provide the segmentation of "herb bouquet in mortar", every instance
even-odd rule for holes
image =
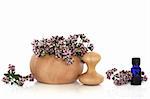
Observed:
[[[67,38],[65,38],[62,36],[53,36],[50,38],[44,38],[41,40],[35,40],[32,42],[33,50],[34,54],[33,54],[30,62],[30,66],[31,72],[37,81],[40,82],[50,84],[65,84],[75,82],[78,78],[79,76],[83,76],[81,74],[83,70],[83,65],[85,62],[85,61],[81,59],[84,57],[85,60],[86,56],[85,58],[84,56],[86,55],[87,57],[88,60],[90,56],[87,55],[85,54],[87,54],[92,51],[93,51],[93,44],[90,44],[90,40],[83,34],[74,34],[76,35],[71,35]],[[103,77],[101,77],[97,84],[103,81]],[[89,82],[88,78],[87,78],[85,82]],[[83,83],[84,84],[84,82],[80,81]],[[85,83],[85,84],[89,84],[87,83]],[[92,81],[94,84],[93,80]],[[91,85],[91,80],[90,83]]]

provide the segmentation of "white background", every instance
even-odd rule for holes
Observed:
[[[130,69],[132,65],[131,64],[131,57],[141,57],[141,68],[145,71],[150,79],[150,0],[0,0],[0,79],[7,70],[7,65],[10,63],[16,65],[17,72],[25,75],[30,73],[29,64],[30,58],[33,53],[31,43],[35,39],[40,39],[44,37],[49,37],[53,35],[63,35],[67,36],[70,34],[81,33],[85,33],[95,46],[95,51],[101,54],[102,58],[101,62],[97,66],[97,72],[105,76],[105,72],[109,69],[115,67],[120,70],[125,69]],[[113,85],[112,81],[106,79],[101,85],[97,86],[84,86],[77,83],[65,85],[48,85],[37,83],[29,83],[23,87],[12,86],[6,85],[0,82],[0,99],[15,98],[17,99],[22,98],[47,98],[51,99],[60,98],[71,98],[75,99],[84,98],[96,98],[101,99],[99,98],[107,99],[105,98],[122,99],[126,98],[129,99],[148,99],[150,90],[150,80],[144,83],[140,86],[131,86],[130,84],[118,87],[118,86]]]

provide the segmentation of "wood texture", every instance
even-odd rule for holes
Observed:
[[[65,64],[67,63],[61,59],[56,59],[52,54],[51,56],[47,55],[43,57],[38,57],[34,55],[33,55],[30,62],[30,68],[32,73],[36,79],[38,81],[43,83],[52,84],[65,84],[74,82],[82,72],[83,70],[83,64],[78,57],[73,57],[74,62],[72,63],[74,64],[69,65]]]
[[[87,72],[83,73],[79,78],[79,81],[84,84],[87,85],[97,85],[103,82],[104,78],[104,77],[96,72],[95,68],[96,64],[100,61],[101,57],[98,53],[94,52],[89,52],[83,56],[82,59],[87,65],[88,69],[87,68]]]

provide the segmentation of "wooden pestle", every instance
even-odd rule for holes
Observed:
[[[88,68],[87,70],[88,71],[84,73],[79,76],[79,81],[85,85],[97,85],[103,82],[104,78],[104,77],[96,72],[95,68],[97,63],[100,61],[101,57],[98,53],[94,52],[89,52],[85,54],[82,58],[82,60],[86,63]]]

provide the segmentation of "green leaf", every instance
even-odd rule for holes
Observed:
[[[20,75],[19,74],[15,74],[14,76],[13,74],[13,78],[16,78],[14,79],[19,80]]]
[[[9,77],[9,74],[3,74],[8,77]]]

